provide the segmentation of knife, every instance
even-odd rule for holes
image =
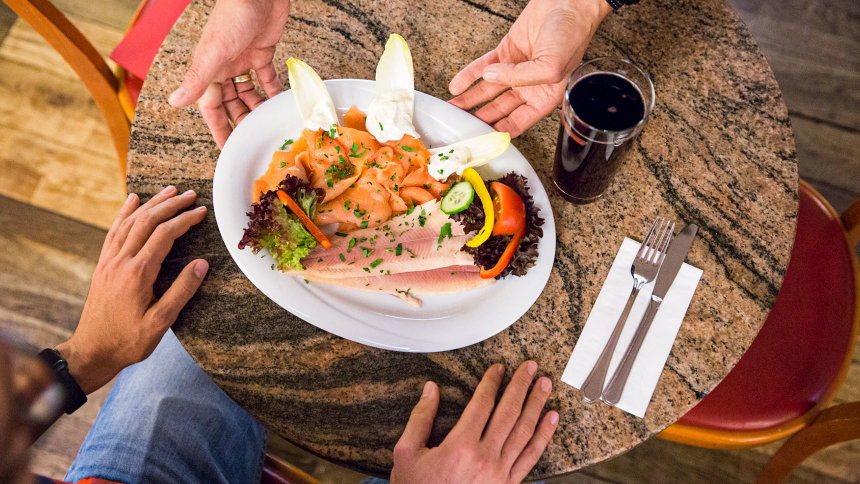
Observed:
[[[607,386],[602,392],[601,399],[609,405],[618,404],[633,365],[646,335],[662,301],[676,277],[690,249],[698,228],[696,224],[690,224],[671,242],[656,280],[649,305],[622,359]]]

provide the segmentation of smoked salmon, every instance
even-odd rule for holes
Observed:
[[[344,120],[344,125],[335,125],[328,130],[304,131],[299,139],[293,143],[289,151],[276,151],[266,173],[253,184],[252,201],[258,201],[261,192],[275,189],[287,173],[309,182],[312,187],[322,189],[325,194],[314,221],[318,225],[338,224],[338,232],[349,232],[360,229],[377,227],[394,217],[407,211],[410,207],[438,199],[447,186],[430,176],[428,169],[430,152],[419,139],[406,134],[399,140],[380,143],[364,128],[365,114],[352,105]]]

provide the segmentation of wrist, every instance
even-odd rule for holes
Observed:
[[[583,17],[589,20],[591,24],[591,32],[595,31],[604,18],[614,10],[606,0],[569,0],[568,4],[571,8],[579,13]]]
[[[67,363],[69,373],[85,394],[89,394],[100,388],[114,377],[118,372],[111,369],[111,365],[106,362],[95,357],[83,347],[77,344],[73,337],[58,345],[54,348]]]

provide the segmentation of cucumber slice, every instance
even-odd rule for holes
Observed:
[[[443,198],[441,202],[441,209],[444,213],[449,214],[457,213],[462,211],[469,207],[473,200],[475,193],[474,189],[468,181],[460,181],[453,186]]]

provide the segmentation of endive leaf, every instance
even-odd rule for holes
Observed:
[[[291,57],[287,62],[290,86],[299,110],[305,122],[305,128],[311,130],[327,130],[338,123],[336,111],[331,97],[325,85],[319,76],[309,65],[302,61]]]
[[[506,132],[494,132],[460,141],[443,147],[430,149],[430,159],[428,165],[428,170],[431,176],[438,180],[443,181],[453,174],[461,175],[466,168],[475,168],[488,163],[506,151],[510,144],[510,135]]]
[[[376,93],[367,110],[366,126],[369,132],[380,142],[399,140],[406,134],[419,138],[418,134],[413,125],[414,99],[414,71],[411,53],[405,40],[397,34],[391,34],[376,68]]]

